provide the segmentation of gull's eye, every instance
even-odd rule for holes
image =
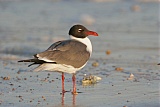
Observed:
[[[78,29],[78,32],[82,32],[84,30],[82,29]]]

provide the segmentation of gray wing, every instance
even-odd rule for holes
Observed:
[[[73,65],[74,67],[78,68],[82,66],[86,63],[90,56],[90,54],[86,49],[87,46],[84,44],[80,42],[72,40],[67,40],[65,41],[60,41],[53,44],[45,51],[35,55],[35,57],[46,62],[53,62],[59,64]]]

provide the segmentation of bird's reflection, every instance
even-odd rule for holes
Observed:
[[[61,103],[62,107],[66,106],[65,105],[65,93],[61,93],[62,97],[61,98]],[[71,107],[75,107],[76,105],[76,95],[73,94],[72,97],[72,103]]]
[[[72,100],[72,105],[75,106],[76,104],[76,95],[73,95]]]
[[[61,102],[62,107],[64,106],[64,101],[65,95],[64,97],[65,93],[62,93]]]

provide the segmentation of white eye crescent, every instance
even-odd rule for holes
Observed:
[[[82,30],[83,29],[78,29],[78,32],[81,32]]]

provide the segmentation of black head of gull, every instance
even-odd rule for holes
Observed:
[[[75,25],[71,27],[69,31],[69,35],[71,35],[77,38],[84,38],[88,36],[89,35],[98,36],[98,34],[96,32],[92,31],[90,31],[82,25]]]

